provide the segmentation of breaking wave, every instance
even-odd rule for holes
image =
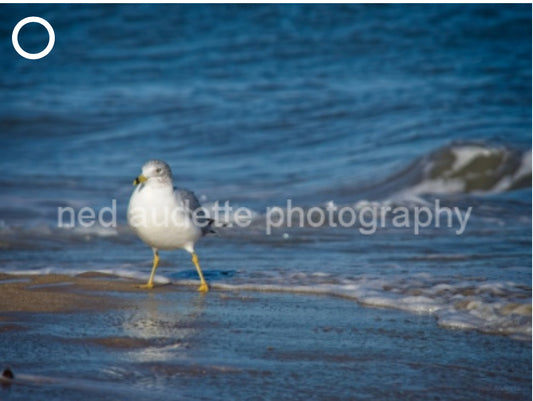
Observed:
[[[407,193],[418,196],[428,194],[455,194],[466,193],[473,194],[498,193],[521,188],[531,187],[532,168],[531,149],[524,151],[501,146],[494,146],[482,143],[455,143],[436,150],[418,159],[401,172],[389,178],[386,183],[397,188],[397,194]]]
[[[455,142],[427,153],[412,162],[406,167],[382,180],[365,184],[355,187],[345,188],[340,191],[343,196],[362,196],[367,199],[380,200],[388,199],[401,202],[426,196],[437,195],[441,196],[466,194],[471,195],[487,195],[507,192],[523,188],[531,188],[532,172],[532,160],[531,149],[524,150],[502,145],[494,145],[483,142],[462,142]]]

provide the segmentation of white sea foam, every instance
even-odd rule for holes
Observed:
[[[521,163],[517,170],[511,175],[507,175],[502,177],[498,183],[492,188],[490,192],[498,193],[506,191],[510,189],[514,183],[532,174],[532,153],[531,148],[522,155]]]
[[[465,182],[460,179],[453,179],[437,178],[435,179],[427,179],[405,190],[401,191],[393,196],[396,198],[406,198],[419,197],[425,194],[453,194],[465,192]]]
[[[36,269],[13,269],[3,270],[3,273],[22,276],[43,275],[48,275],[55,274],[59,275],[72,276],[72,277],[86,273],[97,273],[106,274],[122,278],[135,280],[141,282],[147,281],[149,277],[149,272],[143,273],[145,272],[136,271],[130,268],[123,267],[104,269],[87,269],[68,267],[70,268],[62,268],[54,266],[45,267]],[[154,278],[154,282],[158,284],[168,284],[172,281],[165,276],[157,274]]]
[[[463,146],[457,146],[452,148],[451,151],[455,158],[452,165],[451,172],[455,173],[460,171],[471,164],[475,160],[480,157],[489,157],[497,153],[497,149],[489,148],[484,146],[468,145]]]
[[[438,324],[443,327],[461,329],[468,329],[497,334],[505,334],[523,340],[531,339],[531,299],[527,297],[527,291],[513,283],[492,283],[471,281],[441,282],[429,275],[420,275],[412,280],[407,280],[403,277],[391,278],[363,277],[356,279],[336,279],[327,273],[315,273],[309,274],[303,273],[286,278],[270,276],[262,283],[212,283],[214,289],[229,291],[258,291],[313,294],[351,299],[364,306],[396,309],[414,313],[432,315],[436,316]],[[296,281],[306,283],[299,286]],[[313,285],[308,283],[314,281]]]

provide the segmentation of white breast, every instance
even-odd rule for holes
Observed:
[[[190,252],[194,252],[194,244],[201,236],[201,229],[194,224],[189,210],[176,195],[171,186],[152,185],[148,186],[144,184],[137,187],[131,196],[128,211],[128,223],[142,240],[151,247],[164,250],[183,248]]]

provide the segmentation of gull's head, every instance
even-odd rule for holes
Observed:
[[[159,160],[150,160],[143,165],[142,170],[142,174],[135,179],[133,183],[135,185],[149,181],[159,182],[161,183],[168,182],[172,183],[172,175],[171,170],[167,163],[163,161]]]

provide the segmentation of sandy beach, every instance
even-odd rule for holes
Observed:
[[[46,275],[34,276],[1,274],[0,279],[0,297],[1,313],[18,312],[40,313],[102,310],[112,306],[116,307],[119,301],[111,297],[94,295],[94,290],[107,291],[135,291],[134,283],[114,280],[109,276],[107,280],[102,279],[106,275],[92,274],[85,274],[75,277],[60,275]]]

